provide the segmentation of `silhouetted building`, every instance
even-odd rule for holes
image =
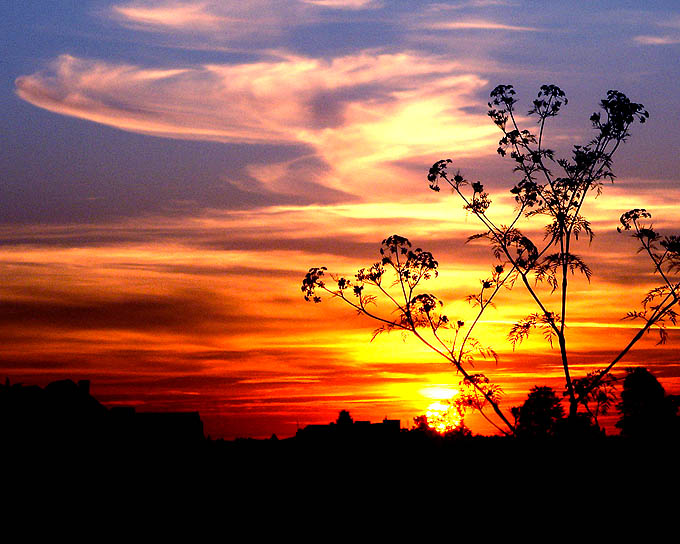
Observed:
[[[391,429],[393,431],[399,431],[400,429],[400,420],[397,420],[384,418],[382,423],[383,427],[387,429]]]
[[[136,412],[135,407],[115,407],[109,410],[90,395],[90,383],[87,379],[76,382],[67,379],[52,382],[43,388],[18,384],[10,385],[8,378],[4,385],[0,385],[0,436],[6,444],[49,444],[53,446],[102,443],[128,445],[164,445],[193,444],[204,440],[203,423],[198,412]]]
[[[44,441],[55,445],[75,441],[91,441],[101,439],[107,431],[108,410],[89,394],[90,383],[86,379],[76,383],[71,380],[61,380],[49,383],[45,388],[17,384],[11,385],[7,379],[5,383],[0,389],[0,431],[5,439],[19,441]]]
[[[372,423],[368,421],[353,421],[346,410],[342,410],[336,422],[325,425],[317,424],[308,425],[296,432],[296,439],[307,441],[330,442],[359,442],[379,440],[383,440],[398,436],[401,430],[400,425],[400,420],[390,420],[385,418],[382,423]]]

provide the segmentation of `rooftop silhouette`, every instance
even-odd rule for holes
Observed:
[[[401,431],[400,420],[389,419],[385,418],[382,422],[376,423],[368,421],[354,421],[347,410],[341,410],[336,421],[328,424],[312,424],[300,429],[296,432],[295,438],[301,441],[309,442],[313,441],[354,442],[358,441],[367,442],[383,441],[397,438]]]
[[[134,407],[122,407],[106,408],[90,394],[90,380],[75,381],[68,379],[51,382],[43,388],[33,385],[12,384],[8,378],[0,388],[0,432],[5,443],[10,445],[37,444],[48,444],[56,446],[82,445],[86,444],[129,445],[140,446],[144,445],[195,444],[205,440],[203,423],[198,412],[137,412]]]
[[[401,420],[384,418],[381,422],[355,421],[347,410],[341,410],[336,420],[327,424],[311,424],[299,429],[295,436],[279,439],[275,434],[269,439],[213,440],[205,436],[203,423],[198,412],[139,412],[133,407],[106,407],[91,395],[89,380],[57,380],[43,387],[10,383],[9,378],[0,387],[0,438],[7,447],[47,447],[52,451],[95,446],[105,453],[126,448],[133,451],[153,450],[180,451],[188,447],[198,451],[225,454],[271,453],[296,455],[322,447],[328,452],[355,451],[366,455],[399,452],[406,455],[410,452],[471,452],[482,457],[539,448],[571,448],[570,444],[597,443],[598,447],[617,448],[623,444],[649,444],[651,440],[677,443],[680,436],[679,396],[666,395],[654,377],[644,369],[631,369],[626,379],[623,400],[619,408],[622,414],[621,425],[626,432],[613,436],[606,436],[604,432],[579,434],[555,432],[527,432],[516,437],[475,436],[468,432],[450,432],[442,435],[427,426],[421,418],[414,418],[416,425],[409,429],[401,427]],[[528,419],[532,413],[525,406],[519,418],[525,418],[520,428],[536,429],[537,422]],[[551,424],[559,431],[558,422],[566,422],[558,412],[552,414]],[[541,404],[533,403],[531,409],[540,411]],[[534,388],[541,392],[550,388]]]

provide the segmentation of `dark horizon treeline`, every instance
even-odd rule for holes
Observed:
[[[348,410],[341,410],[337,420],[327,425],[307,425],[293,437],[280,440],[274,434],[270,440],[238,439],[231,441],[221,439],[213,440],[205,436],[199,412],[138,412],[132,407],[107,408],[90,395],[90,383],[87,379],[76,382],[69,379],[55,381],[42,388],[35,385],[11,384],[7,378],[0,386],[0,438],[6,446],[39,445],[58,449],[72,446],[125,447],[143,448],[156,446],[164,448],[192,447],[208,444],[219,445],[230,448],[256,444],[293,442],[299,445],[328,444],[364,445],[395,444],[445,444],[493,438],[497,444],[499,437],[474,436],[463,424],[443,436],[429,428],[425,416],[416,417],[410,430],[401,428],[399,420],[385,420],[381,423],[353,421]],[[667,395],[658,380],[644,367],[628,368],[618,402],[611,396],[607,404],[618,411],[620,417],[616,425],[621,434],[608,436],[597,422],[597,413],[588,408],[575,419],[566,417],[560,399],[550,387],[533,387],[522,406],[513,408],[517,431],[513,438],[523,442],[555,440],[598,440],[606,438],[652,439],[677,441],[680,436],[680,395]]]
[[[609,378],[607,387],[602,387],[584,403],[584,410],[571,417],[565,415],[562,403],[553,389],[545,386],[533,386],[522,406],[512,408],[511,412],[515,419],[516,437],[529,439],[556,437],[568,437],[588,439],[606,436],[605,429],[599,425],[598,416],[603,416],[615,409],[620,416],[615,425],[620,431],[620,437],[638,439],[667,437],[676,439],[680,432],[680,395],[667,395],[663,387],[654,375],[644,367],[632,367],[627,369],[623,379]],[[623,382],[620,394],[616,395],[616,384],[619,380]]]

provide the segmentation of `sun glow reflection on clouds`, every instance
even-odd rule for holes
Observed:
[[[449,386],[433,385],[421,389],[420,392],[423,396],[430,399],[439,400],[446,400],[451,399],[459,393],[459,390]]]
[[[16,79],[17,94],[26,101],[54,112],[90,120],[130,131],[173,138],[248,143],[304,143],[315,149],[318,156],[334,170],[320,182],[337,189],[358,193],[369,180],[379,195],[390,175],[384,169],[393,161],[428,155],[436,145],[462,157],[492,150],[495,130],[482,115],[463,113],[464,108],[475,104],[472,95],[488,83],[473,75],[462,73],[459,63],[409,53],[372,55],[364,53],[337,58],[328,61],[291,55],[276,61],[265,61],[248,64],[213,64],[184,69],[156,69],[90,60],[62,55],[46,70]],[[383,176],[375,176],[375,167],[383,169]],[[259,180],[266,184],[271,172]],[[321,111],[316,104],[320,100],[323,105]]]
[[[436,120],[434,116],[446,113],[442,104],[430,111],[421,101],[428,96],[446,102],[447,108],[471,105],[470,98],[460,103],[459,99],[487,83],[471,76],[450,77],[452,73],[461,71],[460,65],[434,57],[428,58],[413,54],[379,55],[360,54],[336,58],[330,62],[286,54],[281,61],[265,61],[249,64],[208,64],[189,69],[159,70],[61,55],[47,70],[16,79],[17,92],[24,100],[58,113],[85,118],[127,130],[178,138],[190,138],[223,141],[268,142],[286,142],[311,139],[327,127],[314,128],[319,121],[313,108],[313,100],[322,95],[326,98],[326,107],[337,107],[339,115],[332,124],[343,124],[345,108],[352,105],[367,105],[355,116],[364,118],[370,109],[375,120],[383,119],[389,114],[407,112],[402,123],[411,124],[416,116],[420,116],[422,125]],[[355,98],[346,98],[340,93],[373,85]],[[407,130],[398,120],[390,119],[389,129]],[[399,92],[389,90],[393,85],[402,88]],[[349,112],[350,124],[358,123]]]
[[[500,30],[526,32],[537,32],[541,31],[539,28],[523,26],[519,26],[480,20],[474,21],[458,21],[427,23],[422,26],[434,30]]]
[[[111,8],[116,18],[120,18],[122,23],[143,26],[150,26],[169,27],[175,30],[188,27],[194,29],[212,29],[226,22],[238,22],[238,19],[231,19],[213,14],[208,11],[205,3],[194,4],[177,2],[169,2],[155,5],[135,4],[116,5]]]
[[[645,137],[653,154],[638,157],[651,179],[625,173],[586,210],[599,236],[578,246],[597,274],[590,286],[575,278],[570,285],[582,300],[570,304],[570,344],[587,352],[593,335],[625,341],[631,330],[618,321],[632,289],[642,292],[649,286],[649,272],[615,233],[620,213],[633,205],[652,209],[656,226],[676,227],[678,220],[677,162],[655,163],[656,151],[678,139],[652,125],[674,110],[675,60],[661,62],[677,42],[677,19],[665,12],[656,23],[623,28],[609,12],[601,34],[579,25],[579,9],[546,7],[539,16],[521,3],[498,0],[411,3],[367,0],[261,0],[244,2],[136,0],[113,3],[104,15],[111,35],[96,43],[60,33],[59,47],[41,50],[15,69],[17,96],[42,109],[134,133],[174,139],[172,152],[214,141],[236,150],[213,181],[218,191],[236,185],[235,201],[260,192],[291,199],[246,202],[237,210],[205,198],[192,211],[170,214],[160,205],[111,221],[88,215],[88,223],[69,222],[51,226],[11,224],[1,229],[3,341],[10,346],[3,369],[47,371],[43,361],[72,358],[60,368],[103,375],[197,379],[186,391],[174,386],[168,390],[185,397],[201,379],[229,377],[238,384],[233,395],[262,409],[270,399],[294,423],[296,411],[352,401],[361,404],[409,401],[409,409],[422,408],[422,398],[444,401],[456,394],[450,385],[423,387],[423,380],[443,384],[458,377],[449,368],[434,370],[432,352],[397,335],[384,335],[369,343],[373,324],[330,302],[305,307],[298,283],[308,266],[325,265],[344,275],[376,261],[379,240],[395,232],[407,236],[441,261],[440,275],[430,290],[445,299],[447,314],[465,316],[474,311],[462,301],[489,270],[492,259],[480,243],[465,244],[466,237],[479,231],[479,225],[450,194],[428,192],[424,174],[434,160],[451,156],[469,177],[500,160],[494,153],[499,134],[486,115],[487,94],[496,83],[513,83],[533,91],[547,78],[591,102],[580,105],[572,98],[568,108],[586,108],[577,128],[561,125],[552,133],[579,142],[591,108],[608,86],[617,86],[650,106],[651,120],[624,148],[635,158]],[[501,379],[514,404],[535,382],[559,379],[560,367],[544,363],[554,354],[537,334],[512,354],[506,340],[508,326],[535,309],[516,291],[482,322],[480,340],[501,352],[500,364],[479,360],[477,368]],[[68,157],[76,174],[33,175],[32,187],[14,186],[11,193],[27,195],[17,208],[59,203],[59,175],[78,179],[63,192],[111,182],[102,170],[79,170],[82,159],[71,153],[67,126],[84,126],[44,114],[51,128],[29,142],[46,140],[45,149],[31,147],[32,161],[47,161],[54,148]],[[481,178],[491,194],[494,220],[511,216],[515,205],[507,193],[512,163]],[[128,180],[117,195],[134,185],[153,200],[166,181],[146,187],[151,172],[120,172]],[[221,403],[231,386],[205,381]],[[594,60],[572,42],[595,43],[600,53]],[[116,146],[153,139],[117,133]],[[187,175],[188,199],[206,189]],[[543,30],[563,28],[564,44]],[[336,198],[305,200],[324,189]],[[646,44],[669,47],[645,47],[644,63],[634,55]],[[126,44],[113,56],[110,48],[116,39]],[[223,411],[238,415],[241,405],[235,402]],[[296,151],[277,155],[273,151],[287,145]],[[591,315],[594,304],[603,309],[598,320]],[[521,90],[522,114],[530,98]],[[45,67],[37,59],[55,59]]]
[[[302,0],[303,3],[320,6],[331,8],[348,9],[370,9],[379,7],[383,4],[378,0]]]

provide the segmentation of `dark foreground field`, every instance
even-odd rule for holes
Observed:
[[[387,524],[399,536],[402,526],[421,532],[441,523],[497,527],[523,522],[552,525],[565,511],[575,521],[594,516],[626,525],[629,516],[639,521],[641,509],[654,512],[659,508],[676,509],[679,480],[678,445],[665,442],[634,442],[612,437],[589,443],[523,442],[508,439],[478,437],[454,441],[405,438],[381,443],[322,442],[306,443],[295,439],[277,440],[207,441],[191,445],[166,444],[140,446],[81,444],[44,445],[40,448],[5,447],[3,451],[3,495],[10,507],[4,511],[6,524],[17,515],[30,517],[29,527],[49,515],[79,523],[95,519],[99,525],[93,536],[124,526],[128,534],[137,534],[131,520],[147,529],[157,527],[171,533],[181,524],[216,526],[241,542],[247,537],[234,537],[234,527],[246,528],[252,538],[266,534],[304,534],[324,542],[340,531],[362,531]]]

